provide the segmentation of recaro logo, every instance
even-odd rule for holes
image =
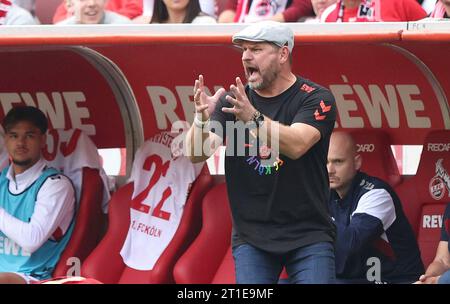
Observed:
[[[443,217],[442,215],[424,215],[423,218],[423,223],[422,227],[425,228],[440,228],[442,227]]]
[[[445,152],[450,152],[450,143],[428,143],[427,149],[429,150],[427,151],[438,152],[442,152],[447,151]]]
[[[373,152],[375,149],[375,145],[373,144],[357,144],[357,152]]]

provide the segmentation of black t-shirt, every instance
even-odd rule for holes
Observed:
[[[336,108],[334,98],[330,91],[308,80],[297,77],[297,81],[288,89],[278,96],[264,99],[246,85],[247,96],[254,107],[267,117],[284,125],[291,125],[299,122],[313,126],[321,132],[321,139],[299,159],[293,160],[281,153],[272,164],[262,163],[268,156],[259,153],[255,156],[229,156],[228,153],[236,152],[237,145],[251,146],[255,143],[254,138],[246,132],[245,143],[242,143],[242,136],[233,136],[227,133],[226,123],[235,121],[234,115],[221,112],[222,107],[233,107],[224,97],[220,99],[212,116],[212,120],[220,123],[225,133],[221,134],[213,129],[218,135],[226,137],[227,148],[225,160],[225,173],[232,214],[234,232],[233,247],[242,242],[247,242],[258,248],[275,253],[282,253],[311,244],[324,241],[333,242],[335,235],[335,229],[328,212],[329,183],[326,165],[330,137],[336,118]]]

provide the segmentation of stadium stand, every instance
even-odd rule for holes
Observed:
[[[62,0],[36,0],[35,7],[35,13],[41,24],[53,24],[52,19],[57,7],[62,3]]]

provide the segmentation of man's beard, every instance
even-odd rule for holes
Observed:
[[[32,159],[20,160],[12,159],[12,161],[15,165],[23,167],[29,166],[31,165],[33,161]]]
[[[278,76],[279,73],[278,70],[273,67],[271,67],[267,73],[263,75],[262,74],[262,79],[260,83],[253,84],[249,82],[249,85],[251,89],[256,90],[263,90],[268,88],[275,80]]]

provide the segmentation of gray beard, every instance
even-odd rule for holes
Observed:
[[[279,72],[277,71],[271,71],[271,72],[267,74],[262,77],[262,81],[260,83],[254,84],[249,83],[249,87],[253,90],[263,90],[269,87],[275,80],[278,76]]]

